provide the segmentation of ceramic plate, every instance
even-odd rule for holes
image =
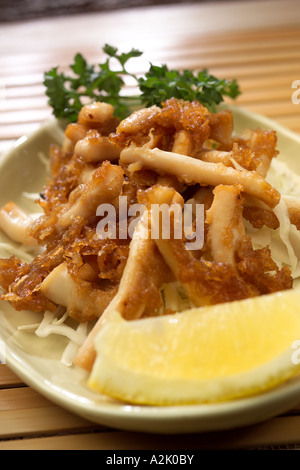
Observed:
[[[87,374],[83,370],[73,367],[67,367],[59,361],[66,344],[64,338],[52,335],[46,338],[38,338],[33,331],[19,330],[17,326],[39,322],[41,316],[33,312],[17,312],[2,301],[0,315],[0,353],[8,366],[26,383],[54,402],[71,411],[94,422],[115,428],[126,430],[160,433],[185,433],[227,429],[257,423],[292,408],[300,400],[300,378],[294,379],[283,385],[265,393],[248,398],[223,403],[186,406],[159,407],[135,406],[114,401],[91,390],[86,386]],[[23,193],[40,192],[45,181],[46,171],[42,156],[48,154],[49,143],[60,142],[62,135],[55,120],[51,120],[32,136],[20,139],[12,149],[0,159],[0,206],[12,199],[27,211],[36,211],[36,206]],[[262,127],[276,130],[278,138],[279,158],[287,163],[290,169],[300,175],[300,137],[292,132],[265,118],[232,106],[236,132],[248,126],[252,128]],[[0,245],[0,257],[7,257],[6,253]],[[0,242],[11,243],[2,234]]]

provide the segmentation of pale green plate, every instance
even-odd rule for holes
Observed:
[[[0,353],[9,367],[26,383],[54,402],[71,411],[94,422],[120,429],[159,433],[185,433],[228,429],[260,422],[291,408],[300,400],[300,379],[295,379],[266,393],[244,399],[216,404],[163,407],[134,406],[114,401],[91,391],[86,385],[87,374],[78,368],[65,366],[59,361],[66,343],[62,337],[54,336],[42,339],[35,336],[32,331],[18,331],[16,326],[38,322],[41,316],[32,312],[16,312],[3,301],[0,313]],[[9,200],[15,201],[27,211],[36,211],[35,204],[23,197],[23,192],[38,192],[42,189],[46,175],[45,168],[38,155],[40,151],[47,155],[49,144],[53,142],[59,143],[62,134],[58,132],[56,122],[52,120],[44,125],[34,135],[20,139],[11,150],[0,158],[0,185],[1,189],[0,206]],[[232,106],[236,131],[249,127],[253,128],[262,127],[276,130],[278,137],[279,158],[285,161],[292,170],[300,175],[300,136],[263,117]],[[9,241],[2,236],[0,241]]]

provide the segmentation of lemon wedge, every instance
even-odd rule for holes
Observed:
[[[215,402],[247,396],[261,392],[276,386],[288,380],[300,371],[300,290],[294,289],[268,295],[212,306],[192,309],[176,314],[130,321],[124,320],[117,311],[113,314],[96,337],[95,345],[97,353],[96,359],[87,384],[93,389],[107,395],[129,403],[152,405],[173,405]]]

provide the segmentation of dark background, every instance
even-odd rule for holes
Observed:
[[[0,0],[0,22],[5,22],[25,20],[37,18],[67,15],[80,13],[99,12],[134,7],[142,7],[156,5],[189,4],[196,3],[209,3],[210,0],[122,0]],[[216,1],[212,0],[215,4]]]

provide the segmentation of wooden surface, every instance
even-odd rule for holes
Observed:
[[[270,117],[300,134],[300,106],[292,103],[292,82],[300,79],[300,2],[294,0],[280,1],[204,3],[119,11],[66,17],[44,19],[0,25],[0,153],[9,147],[14,140],[37,129],[42,122],[51,116],[42,84],[44,71],[56,65],[67,66],[77,51],[81,51],[91,61],[96,62],[101,59],[101,47],[107,42],[124,50],[135,46],[144,51],[142,58],[135,61],[135,71],[144,72],[150,63],[166,63],[173,68],[207,68],[218,77],[237,78],[242,91],[237,104]],[[197,434],[190,436],[158,436],[124,432],[105,428],[86,421],[58,407],[21,382],[5,365],[0,365],[0,449],[143,449],[258,448],[291,447],[300,445],[300,418],[299,409],[250,428],[221,433]]]
[[[63,450],[184,450],[212,449],[229,450],[247,449],[295,448],[300,444],[300,405],[284,415],[259,424],[241,429],[221,432],[179,435],[159,435],[120,431],[115,429],[110,429],[97,425],[68,412],[57,406],[20,381],[5,365],[1,363],[0,368],[0,450],[36,450],[40,449]]]
[[[275,1],[198,4],[187,6],[177,5],[170,7],[143,8],[118,12],[45,19],[0,25],[0,41],[2,45],[0,55],[0,152],[8,148],[15,139],[38,128],[41,123],[52,114],[48,107],[43,85],[43,73],[56,65],[66,68],[71,62],[75,53],[81,51],[90,61],[95,62],[101,59],[102,46],[107,42],[125,50],[136,47],[144,51],[142,58],[132,62],[134,71],[144,72],[150,63],[165,63],[174,68],[207,68],[218,77],[237,78],[242,91],[237,103],[250,109],[271,117],[295,131],[300,133],[300,105],[292,104],[292,82],[300,78],[300,2],[296,0]]]

